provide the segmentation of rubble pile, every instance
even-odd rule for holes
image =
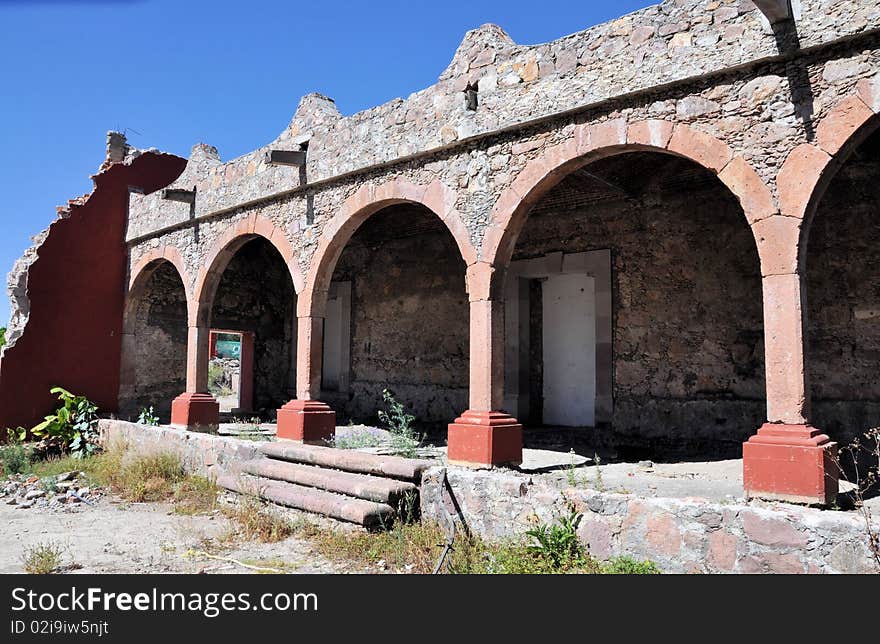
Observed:
[[[101,490],[90,485],[81,471],[70,471],[59,474],[40,478],[32,475],[12,475],[0,484],[0,500],[19,509],[33,508],[55,510],[66,510],[83,504],[94,505],[103,495]]]

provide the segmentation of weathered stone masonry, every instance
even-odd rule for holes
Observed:
[[[644,448],[649,454],[667,450],[712,453],[738,450],[764,416],[763,343],[759,264],[754,242],[735,199],[712,174],[686,161],[665,155],[636,153],[612,157],[592,164],[590,174],[572,173],[535,205],[517,243],[514,260],[560,252],[571,253],[609,248],[612,256],[613,398],[610,426],[601,430],[614,445]],[[615,188],[597,181],[595,177],[613,178]],[[631,173],[632,166],[644,169],[638,174]]]
[[[119,397],[119,412],[123,417],[136,418],[142,408],[153,407],[158,417],[166,422],[170,419],[171,400],[185,385],[187,342],[187,295],[181,279],[171,262],[157,262],[154,270],[145,281],[142,295],[129,300],[131,308],[126,317],[126,337],[130,337],[123,366],[127,376],[121,379]]]
[[[382,405],[382,390],[387,387],[399,398],[408,402],[412,412],[424,423],[444,425],[467,405],[468,367],[468,302],[465,287],[465,265],[458,255],[454,239],[431,212],[401,205],[380,212],[360,227],[341,256],[334,273],[333,281],[351,282],[351,335],[350,380],[347,395],[336,397],[335,411],[345,417],[364,422],[376,422],[376,408]],[[323,387],[325,398],[335,396]]]
[[[296,397],[279,416],[279,435],[309,440],[321,438],[332,425],[332,411],[322,403],[322,361],[327,296],[341,257],[355,252],[349,242],[368,218],[400,203],[418,204],[432,212],[448,231],[463,266],[469,303],[468,410],[449,429],[450,459],[490,465],[518,461],[521,442],[519,422],[504,411],[504,281],[510,261],[526,255],[605,248],[612,250],[612,353],[596,353],[596,375],[612,369],[612,431],[637,441],[738,441],[767,421],[745,446],[745,485],[750,494],[826,502],[833,492],[833,443],[811,424],[810,394],[821,386],[808,380],[855,367],[852,361],[830,367],[810,365],[806,331],[814,302],[833,298],[807,243],[814,214],[820,231],[826,188],[880,122],[880,6],[859,0],[793,2],[791,16],[782,3],[741,0],[669,0],[612,22],[539,46],[520,46],[491,24],[468,33],[438,83],[408,97],[344,118],[325,96],[305,96],[287,129],[271,144],[225,164],[211,146],[196,146],[182,174],[164,190],[130,194],[126,237],[132,286],[153,262],[171,261],[180,273],[188,294],[188,353],[185,394],[175,402],[174,422],[191,426],[216,423],[216,404],[206,395],[207,347],[214,293],[224,271],[247,240],[262,236],[281,254],[296,292]],[[596,176],[609,188],[642,194],[641,180],[657,175],[652,197],[602,199],[579,206],[549,205],[577,170]],[[381,329],[386,321],[366,312],[380,302],[354,290],[352,338],[356,338],[359,311]],[[852,283],[846,295],[855,311],[868,310],[871,290]],[[857,377],[842,399],[872,401],[870,387]],[[880,424],[866,404],[858,414],[841,413],[859,424]],[[685,160],[681,165],[656,165],[656,155]],[[443,363],[446,345],[440,342],[429,362]],[[432,293],[419,294],[419,308],[431,310]],[[804,283],[819,284],[820,294],[808,296]],[[856,330],[856,345],[873,333]],[[855,326],[871,323],[859,311]],[[637,420],[627,407],[643,409]],[[849,426],[839,436],[865,428]]]

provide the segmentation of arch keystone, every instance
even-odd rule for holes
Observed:
[[[636,122],[629,125],[627,133],[627,143],[634,145],[644,145],[659,148],[666,149],[672,136],[674,126],[672,122],[660,120],[652,119],[650,120]]]
[[[611,148],[626,144],[627,140],[627,120],[623,117],[589,125],[587,129],[587,135],[580,139],[577,151],[580,155],[596,150],[604,148]]]

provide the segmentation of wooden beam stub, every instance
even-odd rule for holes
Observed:
[[[267,162],[272,165],[284,165],[289,166],[304,167],[306,163],[306,151],[269,150],[267,153]]]
[[[191,204],[194,204],[195,200],[195,190],[171,189],[165,188],[162,192],[162,199]]]

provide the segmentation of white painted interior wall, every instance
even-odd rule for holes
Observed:
[[[350,374],[350,334],[351,312],[351,282],[332,282],[329,289],[324,323],[322,363],[322,389],[335,392],[344,392],[348,390]]]
[[[596,312],[595,279],[583,274],[559,274],[550,276],[543,283],[543,421],[545,425],[576,427],[591,427],[595,425],[596,375]]]

